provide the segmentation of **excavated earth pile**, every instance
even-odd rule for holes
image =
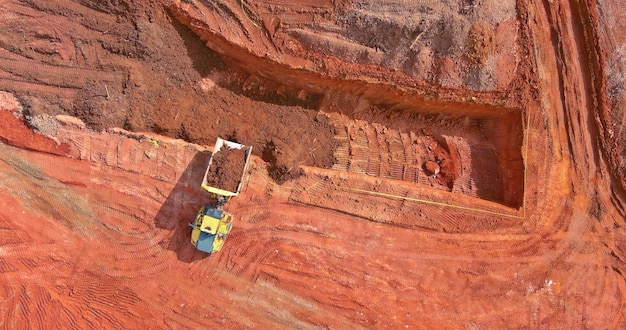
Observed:
[[[232,192],[236,192],[245,166],[245,161],[246,151],[243,149],[232,149],[224,146],[221,150],[213,155],[212,161],[207,173],[207,185]]]
[[[626,130],[624,42],[619,38],[626,26],[617,1],[473,1],[320,0],[304,3],[296,1],[184,0],[57,1],[9,0],[0,3],[0,305],[0,326],[11,328],[139,328],[150,324],[157,328],[626,328]],[[236,220],[222,252],[207,256],[189,243],[194,214],[213,198],[200,187],[213,144],[218,136],[254,147],[241,192],[224,207]],[[222,149],[213,159],[209,184],[236,191],[244,161],[243,151]]]

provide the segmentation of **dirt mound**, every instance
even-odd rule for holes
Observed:
[[[243,175],[245,163],[246,153],[245,149],[230,148],[225,145],[220,151],[214,154],[207,175],[207,185],[232,192],[237,192],[240,183]]]

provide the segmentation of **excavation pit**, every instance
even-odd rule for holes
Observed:
[[[513,208],[518,208],[523,204],[524,184],[524,165],[522,155],[523,131],[521,110],[505,109],[488,106],[475,107],[468,116],[461,108],[457,113],[447,110],[438,112],[431,109],[424,112],[418,107],[396,109],[388,105],[372,104],[362,99],[355,99],[349,103],[346,95],[332,99],[327,97],[322,106],[324,111],[333,111],[328,115],[334,119],[333,123],[341,128],[336,136],[337,144],[333,169],[387,179],[409,182],[418,185],[494,202]]]

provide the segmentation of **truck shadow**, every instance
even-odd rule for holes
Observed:
[[[201,184],[210,155],[208,151],[202,152],[198,151],[192,158],[182,174],[157,213],[154,220],[155,226],[158,228],[170,231],[171,235],[162,241],[161,245],[169,250],[176,252],[178,260],[189,263],[206,258],[209,254],[203,252],[196,249],[190,242],[191,228],[189,225],[193,220],[201,206],[205,205],[211,201],[211,196],[201,188]]]

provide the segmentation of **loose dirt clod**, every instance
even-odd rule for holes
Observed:
[[[245,157],[246,153],[244,149],[229,148],[224,146],[219,152],[215,153],[207,175],[207,185],[232,192],[236,192],[240,181],[245,164]]]
[[[495,50],[495,38],[494,33],[489,26],[486,26],[475,22],[471,27],[468,34],[466,44],[467,51],[466,56],[473,62],[477,64],[485,64],[488,58]]]
[[[27,117],[28,123],[38,131],[45,135],[51,136],[57,133],[59,126],[57,121],[54,117],[44,113],[44,114]]]
[[[426,161],[423,166],[424,168],[425,173],[429,176],[435,176],[440,172],[440,168],[438,164],[434,162],[429,160],[430,161]]]

